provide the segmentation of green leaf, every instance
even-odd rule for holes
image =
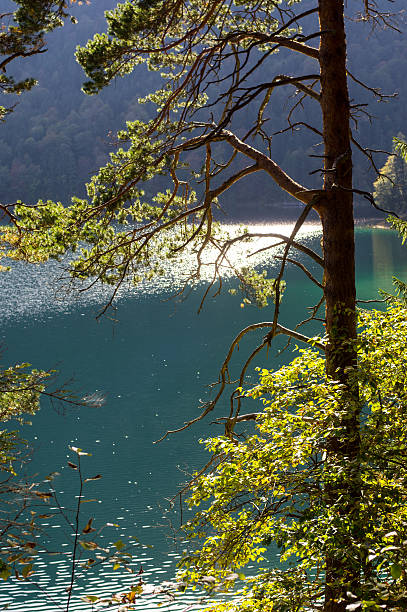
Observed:
[[[396,563],[394,563],[390,568],[390,572],[392,577],[396,580],[400,578],[402,571],[402,567],[400,564]]]
[[[32,573],[32,569],[33,565],[31,564],[27,564],[29,565],[24,566],[22,572],[21,572],[23,577],[26,578]]]
[[[2,569],[4,570],[0,571],[0,576],[5,582],[10,577],[12,572],[10,568],[6,569]]]

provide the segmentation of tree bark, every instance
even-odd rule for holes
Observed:
[[[341,405],[341,422],[344,434],[339,438],[334,437],[329,441],[327,449],[327,463],[347,462],[349,466],[340,480],[326,485],[325,496],[328,505],[343,496],[344,501],[341,516],[352,524],[360,495],[357,470],[360,443],[359,434],[359,423],[360,415],[357,385],[353,382],[352,373],[356,360],[354,341],[356,340],[356,305],[352,176],[352,161],[350,135],[350,108],[347,84],[346,61],[346,43],[343,0],[319,0],[319,16],[321,33],[319,55],[321,82],[321,103],[323,122],[323,137],[325,148],[323,193],[317,207],[322,222],[324,263],[324,292],[326,303],[326,328],[328,339],[326,354],[326,373],[343,384],[343,397]],[[337,553],[328,552],[326,560],[326,580],[324,612],[345,612],[347,604],[353,602],[348,593],[356,590],[359,583],[359,568],[342,554],[338,542]],[[355,537],[350,528],[349,538]]]

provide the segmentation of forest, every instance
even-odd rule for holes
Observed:
[[[4,202],[20,199],[33,202],[43,197],[68,203],[73,194],[83,198],[85,184],[107,159],[117,132],[129,120],[146,120],[151,112],[149,105],[138,105],[137,100],[159,85],[159,76],[140,65],[134,77],[116,81],[112,88],[101,92],[96,98],[82,94],[83,72],[74,57],[76,45],[83,45],[95,33],[104,29],[104,11],[113,7],[115,3],[109,0],[99,0],[73,8],[78,18],[78,24],[67,23],[47,36],[47,54],[29,58],[13,69],[17,74],[34,76],[39,83],[29,94],[17,99],[18,105],[1,129],[0,148],[1,182]],[[347,25],[350,69],[360,80],[375,88],[378,82],[383,93],[393,97],[374,103],[371,108],[372,120],[361,110],[357,119],[360,138],[372,148],[391,152],[393,136],[404,131],[407,120],[405,100],[407,96],[406,84],[403,77],[407,52],[405,35],[397,32],[350,21]],[[279,135],[273,139],[273,151],[278,162],[302,181],[310,181],[307,156],[315,153],[312,138],[302,131],[300,135]],[[274,208],[273,216],[281,217],[276,205],[281,199],[278,189],[267,188],[259,177],[256,191],[260,194],[261,208],[254,213],[247,209],[247,193],[243,184],[232,196],[224,195],[224,207],[232,218],[247,220],[254,214],[260,219],[270,216],[269,207]],[[285,129],[290,106],[286,93],[277,91],[273,119],[273,132]],[[360,189],[369,189],[376,178],[368,162],[355,152],[355,176]],[[290,74],[301,60],[305,71],[308,58],[293,58],[281,50],[280,66],[281,72]],[[370,103],[369,94],[350,82],[351,94],[362,103]],[[356,210],[359,217],[373,216],[372,210],[361,200]],[[247,108],[242,114],[242,131],[250,124],[250,112]],[[235,202],[233,208],[227,206],[231,196]],[[381,167],[386,161],[384,154],[378,163]],[[306,110],[305,117],[309,118],[311,110]]]
[[[204,440],[208,461],[195,469],[175,495],[181,509],[177,536],[189,544],[179,557],[173,583],[149,588],[120,539],[106,544],[93,516],[83,515],[84,487],[102,476],[84,477],[82,463],[89,453],[73,445],[67,465],[79,478],[72,519],[51,483],[49,490],[17,481],[18,433],[1,431],[0,456],[4,472],[0,575],[5,580],[33,581],[39,556],[45,556],[36,522],[50,516],[32,509],[32,499],[51,506],[68,523],[71,548],[65,600],[57,606],[69,612],[75,596],[89,609],[142,610],[147,594],[164,594],[171,605],[186,591],[198,589],[211,599],[174,608],[238,612],[374,612],[407,609],[407,428],[406,325],[407,286],[403,278],[393,277],[394,288],[368,300],[359,298],[355,221],[383,216],[404,244],[407,234],[402,187],[407,159],[404,125],[405,14],[401,2],[365,0],[348,7],[342,0],[277,1],[130,0],[115,7],[58,0],[15,0],[1,17],[2,78],[1,209],[4,221],[0,233],[5,276],[14,265],[38,266],[51,261],[60,262],[79,294],[102,284],[109,290],[97,318],[114,313],[123,288],[147,286],[188,260],[177,295],[181,302],[191,286],[201,290],[198,313],[224,290],[225,268],[236,284],[228,292],[237,298],[240,310],[253,305],[260,309],[218,355],[219,373],[210,393],[179,422],[176,414],[157,442],[164,442],[213,418],[223,431]],[[100,403],[96,395],[75,396],[66,385],[51,389],[52,370],[31,370],[27,363],[2,368],[0,405],[3,422],[35,414],[44,398],[82,407]],[[129,590],[109,597],[84,591],[77,575],[104,563],[135,575]],[[314,292],[302,316],[296,296],[295,320],[288,324],[286,296],[291,266],[305,275]],[[268,221],[269,225],[226,228],[218,221],[225,212],[231,220]],[[306,242],[303,233],[311,219],[319,221],[318,242]],[[243,264],[231,256],[235,246],[249,247]],[[251,256],[267,252],[268,264],[251,264]],[[275,220],[295,219],[281,234]],[[188,334],[187,327],[174,343],[173,354]],[[274,350],[282,359],[270,366],[267,359]],[[76,44],[76,62],[66,59]],[[14,107],[13,95],[23,97]]]

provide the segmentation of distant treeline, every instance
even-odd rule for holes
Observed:
[[[96,97],[85,96],[80,89],[85,77],[73,58],[76,45],[83,44],[96,32],[106,30],[103,11],[116,5],[114,0],[99,0],[77,8],[78,25],[68,23],[48,38],[48,52],[21,63],[20,72],[39,79],[39,85],[23,97],[6,123],[0,125],[0,180],[2,202],[12,202],[19,198],[26,202],[33,202],[40,198],[68,202],[72,195],[85,196],[84,184],[108,158],[108,153],[115,147],[115,133],[127,120],[146,119],[150,108],[138,105],[137,99],[159,85],[159,75],[140,69],[139,78],[120,79]],[[353,103],[370,103],[369,109],[364,106],[359,107],[356,136],[361,143],[373,149],[391,150],[393,134],[407,131],[407,46],[407,38],[392,31],[371,30],[369,25],[365,25],[365,35],[361,36],[360,23],[356,29],[350,21],[349,32],[351,65],[349,71],[371,88],[380,88],[384,94],[398,93],[397,97],[377,102],[368,90],[354,83],[350,86]],[[310,164],[309,155],[318,156],[322,149],[314,146],[316,136],[306,130],[273,136],[272,151],[274,157],[286,171],[305,184],[316,187],[320,181],[318,173],[309,176],[310,166],[317,170],[323,161],[315,156]],[[277,205],[284,197],[271,181],[259,176],[226,193],[224,204],[230,216],[245,218],[252,209],[247,203],[256,191],[256,199],[260,205],[258,217],[281,214]],[[270,132],[275,133],[287,126],[286,120],[291,107],[296,101],[293,88],[277,90],[273,95],[273,104],[268,125]],[[358,188],[371,191],[375,176],[366,158],[355,152],[355,183]],[[270,59],[270,64],[278,61],[278,74],[298,73],[298,62],[303,62],[304,75],[312,66],[312,61],[297,56],[295,68],[287,55],[281,50],[277,57]],[[240,114],[239,127],[243,134],[251,125],[250,107]],[[318,129],[310,104],[304,108],[305,118]],[[368,204],[359,204],[359,216],[373,216]],[[377,166],[381,167],[387,158],[384,154],[378,157]],[[270,70],[270,77],[276,74],[275,64]],[[364,111],[370,112],[371,118]]]

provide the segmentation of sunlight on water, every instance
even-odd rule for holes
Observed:
[[[0,587],[0,609],[7,609],[16,612],[55,612],[66,609],[67,594],[66,589],[70,579],[70,569],[68,565],[64,566],[59,561],[54,580],[49,577],[51,562],[46,563],[38,562],[36,567],[35,584],[9,581]],[[114,572],[106,569],[101,569],[96,576],[86,575],[86,581],[79,579],[75,581],[76,586],[69,608],[69,612],[97,610],[117,610],[117,606],[109,606],[105,603],[94,607],[80,599],[86,595],[96,595],[100,598],[109,598],[115,593],[119,594],[130,591],[133,585],[138,583],[138,578],[118,571]],[[202,609],[203,602],[199,600],[196,593],[183,594],[174,601],[168,596],[149,594],[150,587],[146,586],[144,596],[134,604],[134,609],[149,611],[160,609],[176,612],[196,611]],[[167,574],[164,570],[155,569],[143,573],[143,579],[146,584],[154,573],[155,582],[160,578],[160,574]],[[148,558],[142,558],[134,560],[144,564]],[[170,567],[166,563],[165,570]],[[173,565],[173,573],[176,565]]]
[[[113,289],[105,286],[96,285],[86,291],[81,291],[84,286],[67,282],[63,262],[50,261],[39,266],[26,264],[19,262],[12,262],[10,271],[0,275],[0,290],[2,294],[2,316],[4,321],[27,315],[40,317],[53,312],[63,313],[89,305],[102,306],[109,300]],[[294,224],[276,224],[272,225],[254,224],[245,226],[250,234],[261,234],[265,237],[257,237],[249,241],[238,242],[231,248],[219,269],[219,274],[224,278],[234,275],[233,269],[272,263],[272,253],[280,256],[284,248],[281,244],[272,250],[264,250],[281,240],[266,234],[278,234],[290,236]],[[124,298],[141,293],[147,295],[162,294],[166,292],[176,292],[183,288],[196,269],[196,255],[190,252],[166,263],[164,275],[141,283],[136,287],[129,283],[122,286],[115,300],[115,305]],[[203,283],[210,281],[215,273],[213,263],[220,253],[214,247],[206,249],[199,281]],[[321,232],[319,224],[305,224],[295,238],[305,244]],[[231,238],[242,232],[242,226],[235,224],[221,226]]]
[[[219,429],[207,422],[176,436],[168,438],[160,445],[152,445],[165,431],[196,416],[200,398],[208,398],[207,384],[216,380],[222,357],[238,331],[255,320],[263,320],[271,313],[254,307],[240,308],[240,302],[226,290],[214,300],[209,300],[200,316],[196,315],[197,306],[214,272],[210,264],[219,253],[214,249],[207,253],[198,287],[186,302],[169,302],[166,298],[178,291],[193,272],[197,257],[190,253],[167,265],[166,274],[148,283],[122,288],[117,300],[118,310],[115,320],[103,319],[97,324],[95,317],[110,297],[110,288],[94,287],[88,292],[65,292],[57,282],[64,265],[54,261],[38,267],[14,263],[11,271],[0,275],[2,301],[1,338],[6,363],[29,361],[38,367],[59,369],[67,380],[72,376],[75,388],[86,393],[96,391],[105,397],[105,403],[98,409],[67,410],[61,415],[45,404],[22,434],[34,445],[33,462],[27,467],[41,479],[52,470],[61,472],[58,491],[66,491],[65,504],[70,506],[77,492],[67,462],[69,445],[79,446],[92,453],[87,469],[103,475],[94,494],[99,501],[88,506],[97,526],[111,521],[120,525],[117,534],[107,533],[103,542],[114,542],[129,535],[138,538],[143,545],[136,546],[131,566],[135,574],[113,569],[113,564],[101,564],[98,573],[94,567],[76,583],[69,612],[91,612],[92,607],[79,599],[85,595],[110,596],[114,593],[123,593],[139,581],[138,570],[143,567],[142,578],[148,586],[173,579],[181,550],[175,546],[170,525],[179,525],[175,509],[168,514],[165,499],[173,496],[185,482],[185,476],[204,463],[206,457],[198,439],[219,433]],[[44,556],[33,578],[39,586],[18,580],[0,581],[0,608],[9,605],[10,612],[55,612],[66,609],[66,588],[69,584],[72,534],[62,528],[59,520],[46,528],[44,539],[51,550],[63,550],[66,558]],[[392,273],[405,280],[407,271],[406,251],[391,231],[357,229],[358,277],[358,296],[364,299],[377,297],[377,288],[391,290]],[[279,262],[272,259],[272,252],[281,256],[283,244],[272,251],[264,249],[280,240],[264,234],[291,234],[292,224],[264,225],[248,226],[248,233],[264,235],[249,242],[236,244],[219,272],[223,279],[230,280],[235,266],[262,265],[274,274]],[[287,269],[287,288],[282,316],[289,327],[295,324],[320,293],[298,269],[291,265]],[[204,607],[194,591],[182,596],[173,603],[151,593],[137,602],[135,609],[141,611],[193,612]],[[306,224],[295,238],[316,251],[320,250],[320,227]],[[281,363],[270,350],[254,364],[250,381],[256,378],[254,366],[275,367]],[[224,230],[232,236],[242,229],[237,225],[225,225]]]
[[[136,572],[142,565],[145,584],[174,578],[179,553],[166,551],[151,527],[168,518],[151,506],[157,503],[157,488],[165,489],[156,478],[167,461],[168,447],[160,447],[156,466],[150,465],[151,442],[148,437],[157,438],[168,425],[157,423],[161,408],[161,386],[166,393],[166,402],[170,412],[179,410],[179,401],[194,411],[197,390],[209,375],[203,374],[204,381],[200,382],[200,371],[194,377],[192,390],[180,387],[166,363],[154,365],[155,354],[151,355],[152,365],[147,364],[145,374],[140,374],[147,392],[145,397],[137,393],[138,378],[113,379],[112,362],[141,360],[147,362],[151,354],[146,355],[143,340],[139,349],[140,357],[133,355],[134,331],[127,324],[121,332],[132,347],[127,354],[118,332],[115,347],[109,338],[109,350],[105,355],[95,348],[91,353],[96,357],[94,366],[106,368],[106,384],[119,387],[114,404],[118,419],[112,418],[112,397],[96,417],[86,412],[65,421],[57,442],[55,428],[61,428],[61,421],[55,418],[51,427],[42,411],[34,420],[45,451],[45,462],[35,454],[39,472],[48,469],[48,458],[57,445],[67,449],[66,443],[77,444],[91,450],[102,464],[100,469],[106,479],[112,474],[113,499],[104,499],[105,491],[101,495],[109,519],[121,524],[121,534],[132,533],[136,526],[144,531],[146,543],[155,539],[155,551],[139,547],[131,565]],[[102,348],[107,332],[90,321],[89,306],[97,312],[109,300],[111,288],[97,285],[86,292],[74,291],[67,292],[59,278],[64,274],[63,263],[52,261],[38,267],[13,261],[10,272],[0,275],[3,328],[12,330],[5,340],[20,346],[22,356],[34,345],[44,343],[45,363],[54,365],[55,344],[59,346],[64,370],[72,362],[74,369],[85,370],[86,385],[90,384],[86,361],[82,362],[77,351],[90,350],[87,346],[98,333]],[[40,563],[34,577],[36,585],[14,580],[0,585],[0,607],[9,605],[12,612],[39,612],[65,610],[66,590],[70,577],[69,552],[66,559],[53,561],[46,558]],[[121,288],[116,303],[122,302],[121,314],[132,297],[153,298],[147,310],[136,309],[147,339],[160,320],[150,314],[162,297],[178,292],[195,270],[197,256],[190,252],[167,264],[165,275],[134,287],[129,285]],[[255,225],[247,226],[248,234],[262,234],[251,240],[236,243],[219,269],[222,279],[231,278],[234,268],[252,265],[273,266],[272,253],[282,255],[283,244],[270,251],[266,248],[282,240],[269,234],[290,236],[293,224]],[[89,610],[90,606],[79,599],[84,595],[107,596],[125,591],[138,581],[138,577],[119,570],[114,572],[112,563],[87,573],[86,580],[79,580],[70,608],[71,612]],[[141,611],[157,610],[159,601],[165,610],[178,611],[203,609],[195,593],[183,595],[179,602],[172,603],[154,595],[145,596],[135,607]],[[134,428],[134,400],[139,402],[144,413],[148,410],[152,415],[144,415],[145,428],[134,432],[136,448],[126,447],[129,432]],[[213,278],[213,262],[220,253],[213,248],[206,251],[199,282],[204,286]],[[321,233],[318,225],[304,225],[296,238],[306,245]],[[59,549],[70,551],[72,536],[52,525],[52,535],[59,535]],[[165,333],[173,333],[178,324],[166,309]],[[223,225],[224,232],[232,238],[242,232],[241,225]],[[196,352],[192,334],[191,344],[184,347],[186,362],[191,362],[192,354]],[[175,451],[168,469],[175,472],[180,459],[175,440]],[[192,457],[196,443],[192,437],[189,447],[183,442],[184,455]],[[133,464],[138,445],[143,456],[142,462],[137,458],[135,477]],[[170,490],[176,489],[179,476],[172,475]],[[111,438],[104,427],[108,428],[116,427]],[[83,430],[89,432],[89,441],[83,441]],[[117,505],[119,499],[126,500],[118,512]],[[202,373],[208,366],[199,362],[199,369]],[[188,324],[188,330],[193,325],[202,326],[202,317],[198,323]],[[156,344],[153,350],[159,355],[162,349]],[[79,328],[80,344],[74,340]],[[159,343],[168,341],[159,333]],[[54,344],[46,339],[48,334],[54,339]],[[187,342],[178,334],[178,342]],[[37,357],[30,357],[33,363],[37,363]],[[58,464],[53,467],[65,473]],[[68,328],[65,336],[62,327]],[[241,316],[239,305],[236,312]],[[158,383],[160,388],[150,386]]]
[[[136,548],[131,565],[135,574],[113,569],[112,564],[102,564],[97,573],[94,567],[76,584],[69,612],[95,612],[107,607],[92,607],[79,599],[85,595],[110,596],[114,593],[123,593],[139,581],[138,568],[143,567],[142,577],[147,585],[173,579],[181,550],[165,540],[171,531],[169,523],[179,525],[175,510],[166,514],[165,498],[173,496],[185,482],[185,476],[204,463],[204,453],[198,442],[199,438],[218,434],[221,430],[205,422],[183,434],[167,438],[161,445],[152,445],[165,431],[195,416],[200,397],[206,398],[207,384],[216,379],[222,356],[237,332],[258,317],[262,320],[269,315],[250,307],[242,309],[237,300],[226,291],[209,303],[200,316],[196,317],[196,307],[213,273],[210,263],[219,254],[214,250],[206,255],[198,290],[185,302],[174,305],[164,298],[178,291],[194,269],[194,253],[170,263],[164,276],[135,287],[123,287],[118,298],[117,322],[104,319],[96,324],[94,316],[110,298],[109,288],[95,287],[86,293],[55,291],[55,280],[61,276],[61,264],[53,262],[38,267],[15,263],[9,273],[0,274],[2,296],[1,343],[5,346],[4,361],[10,364],[28,360],[37,367],[60,369],[66,378],[73,377],[77,388],[85,392],[99,390],[107,401],[98,409],[69,410],[61,415],[44,405],[23,434],[35,447],[31,469],[43,479],[52,469],[61,472],[59,491],[66,490],[66,506],[77,494],[67,462],[68,445],[80,446],[93,454],[87,469],[103,475],[95,495],[100,501],[89,510],[98,526],[109,521],[119,524],[118,536],[106,535],[104,542],[115,542],[119,537],[134,536],[144,543]],[[44,557],[33,577],[38,586],[18,580],[0,581],[0,608],[7,606],[10,612],[55,612],[66,609],[66,588],[69,584],[72,535],[57,522],[49,525],[45,534],[53,548],[67,553],[65,559]],[[405,280],[407,273],[406,249],[392,232],[362,228],[356,232],[358,296],[364,299],[377,297],[377,288],[391,289],[391,274]],[[287,267],[287,288],[282,315],[288,326],[293,326],[319,293],[298,268]],[[272,252],[264,249],[279,239],[262,236],[248,243],[238,243],[229,254],[229,261],[219,270],[223,279],[230,279],[234,267],[261,265],[273,270]],[[193,612],[204,607],[194,591],[172,603],[151,593],[138,601],[134,609],[141,611]],[[305,225],[295,238],[319,252],[321,231],[318,225]],[[289,235],[293,225],[256,225],[248,226],[249,233]],[[280,364],[270,350],[260,356],[256,366],[277,368]],[[232,237],[240,230],[238,225],[223,226]],[[280,244],[274,254],[280,255],[284,247]]]

